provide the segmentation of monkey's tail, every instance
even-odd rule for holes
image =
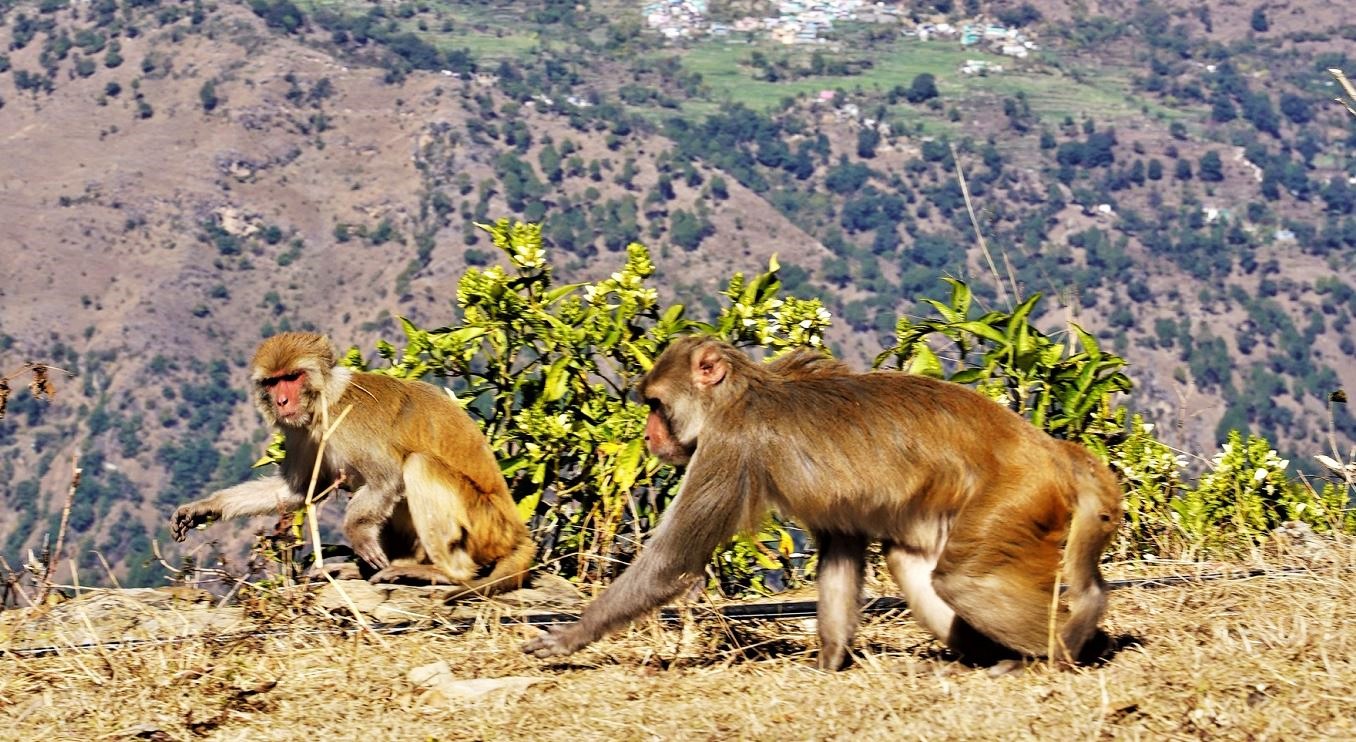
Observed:
[[[525,533],[510,553],[496,562],[490,574],[482,578],[474,579],[465,583],[465,589],[452,596],[453,598],[473,594],[484,597],[521,588],[526,584],[536,559],[536,544]]]
[[[1120,524],[1122,513],[1122,493],[1119,484],[1106,465],[1081,446],[1070,442],[1062,442],[1072,459],[1076,486],[1069,531],[1064,552],[1062,576],[1067,588],[1066,595],[1068,610],[1059,634],[1060,646],[1053,648],[1058,655],[1069,653],[1075,660],[1081,648],[1097,632],[1097,623],[1105,607],[1107,588],[1099,568],[1100,556]]]

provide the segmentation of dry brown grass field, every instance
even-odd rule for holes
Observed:
[[[222,609],[197,591],[92,592],[49,607],[11,609],[0,614],[0,739],[290,740],[295,739],[863,739],[1356,739],[1356,580],[1356,543],[1327,543],[1303,563],[1274,557],[1246,566],[1268,574],[1116,589],[1104,623],[1119,647],[1099,666],[1065,670],[1038,664],[1001,676],[957,665],[901,611],[867,616],[859,636],[854,667],[834,675],[815,670],[812,621],[725,622],[701,600],[690,604],[678,623],[644,622],[561,662],[541,662],[519,653],[518,645],[538,629],[500,621],[524,609],[503,603],[462,604],[455,614],[477,618],[470,627],[439,617],[436,599],[404,603],[407,616],[424,610],[429,616],[395,632],[376,623],[370,633],[318,601],[288,600],[278,591],[245,590],[256,597]],[[1156,574],[1243,574],[1238,564],[1159,565]],[[133,645],[79,646],[94,636],[165,640]],[[1143,566],[1112,565],[1113,577],[1143,577]],[[40,657],[22,649],[48,647]]]

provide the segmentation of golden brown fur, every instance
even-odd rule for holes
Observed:
[[[324,426],[352,408],[327,441],[316,492],[332,484],[342,470],[345,487],[354,491],[345,514],[344,531],[358,557],[375,571],[372,581],[414,581],[463,585],[485,594],[520,587],[535,556],[535,547],[523,525],[487,441],[467,414],[443,393],[430,385],[337,367],[333,348],[326,337],[310,333],[286,333],[264,340],[251,362],[255,400],[266,419],[283,433],[287,454],[278,475],[237,485],[177,509],[172,518],[173,534],[181,541],[189,528],[213,519],[292,511],[303,505]],[[478,578],[478,572],[493,564],[489,575]]]
[[[1052,438],[1011,411],[961,385],[903,373],[851,373],[839,363],[802,356],[766,365],[754,363],[731,345],[688,336],[674,341],[639,385],[639,395],[652,407],[646,438],[652,452],[669,462],[689,465],[680,493],[640,558],[575,623],[528,643],[525,650],[543,657],[570,653],[673,597],[690,576],[699,575],[712,551],[738,529],[752,526],[770,506],[797,519],[814,533],[819,547],[821,667],[836,670],[844,664],[857,621],[860,586],[868,542],[882,541],[888,564],[919,621],[968,658],[982,662],[1050,654],[1065,661],[1077,658],[1095,632],[1106,601],[1098,560],[1121,518],[1121,492],[1109,470],[1080,446]],[[1060,564],[1068,589],[1060,608],[1055,646],[1050,646],[1049,612]]]

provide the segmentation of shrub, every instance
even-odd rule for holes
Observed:
[[[759,346],[773,352],[797,346],[820,344],[829,318],[819,301],[779,297],[778,263],[750,281],[737,273],[724,293],[727,302],[711,324],[685,319],[683,305],[659,306],[657,290],[645,284],[654,271],[647,248],[635,242],[627,246],[625,267],[601,282],[556,286],[538,225],[502,221],[482,226],[511,267],[469,268],[458,285],[459,324],[428,331],[403,320],[407,346],[402,352],[384,341],[377,351],[393,365],[382,372],[404,377],[441,376],[454,378],[459,400],[480,423],[500,461],[522,515],[530,522],[542,547],[541,561],[555,571],[587,579],[609,578],[626,563],[674,493],[680,474],[644,454],[645,408],[631,400],[629,391],[672,335],[702,329],[739,344]],[[769,551],[757,537],[742,536],[716,560],[725,585],[757,586],[761,569],[778,564],[768,556],[790,541],[781,527],[769,522],[766,538],[775,546]],[[354,349],[345,362],[361,367],[367,365]]]
[[[952,288],[950,301],[925,300],[936,310],[936,317],[916,321],[900,317],[896,330],[896,344],[875,358],[876,367],[890,363],[896,368],[966,384],[976,384],[979,391],[1007,406],[1058,437],[1082,442],[1105,457],[1109,440],[1119,436],[1124,422],[1124,409],[1112,406],[1112,394],[1129,390],[1133,384],[1119,369],[1126,361],[1100,349],[1095,339],[1072,322],[1068,327],[1079,351],[1066,350],[1066,343],[1048,336],[1032,326],[1028,320],[1042,296],[1034,293],[1010,312],[994,310],[972,318],[970,287],[957,279],[945,279]],[[932,344],[951,344],[954,360],[949,369],[943,365]]]
[[[1182,542],[1180,530],[1170,516],[1170,504],[1184,491],[1180,473],[1185,465],[1184,459],[1152,436],[1153,426],[1144,422],[1138,414],[1131,419],[1127,439],[1117,447],[1110,461],[1126,489],[1125,512],[1126,523],[1120,531],[1116,549],[1121,557],[1163,556],[1176,553]]]
[[[199,93],[201,104],[204,111],[210,113],[218,106],[220,100],[216,92],[215,82],[211,80],[207,80],[201,87]]]
[[[935,82],[935,77],[929,73],[921,73],[914,77],[905,95],[906,100],[911,103],[918,104],[936,98],[939,94]]]

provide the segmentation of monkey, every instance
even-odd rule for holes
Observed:
[[[315,492],[339,482],[353,492],[345,512],[343,531],[358,558],[373,571],[372,582],[421,582],[456,585],[484,595],[522,587],[537,550],[520,518],[487,440],[463,408],[429,384],[341,367],[329,339],[316,333],[286,332],[265,339],[251,361],[253,399],[266,421],[282,433],[286,455],[277,474],[233,486],[178,508],[171,517],[172,536],[182,542],[188,530],[216,519],[294,511],[303,508],[325,425],[352,407],[326,442]]]
[[[960,384],[902,372],[854,373],[838,362],[801,353],[763,366],[724,341],[685,335],[666,348],[637,386],[637,397],[649,407],[644,439],[650,453],[666,463],[686,467],[679,491],[640,557],[571,624],[555,628],[523,645],[523,651],[541,658],[570,654],[671,599],[700,575],[714,550],[738,530],[753,528],[771,507],[807,526],[818,546],[818,667],[837,671],[847,663],[860,612],[860,593],[869,543],[879,540],[889,570],[919,623],[968,663],[997,666],[1045,656],[1072,665],[1107,637],[1097,625],[1105,609],[1107,588],[1098,561],[1122,518],[1121,488],[1109,468],[1079,444],[1055,439],[1009,409]],[[1051,611],[1058,579],[1066,585],[1051,637]]]

